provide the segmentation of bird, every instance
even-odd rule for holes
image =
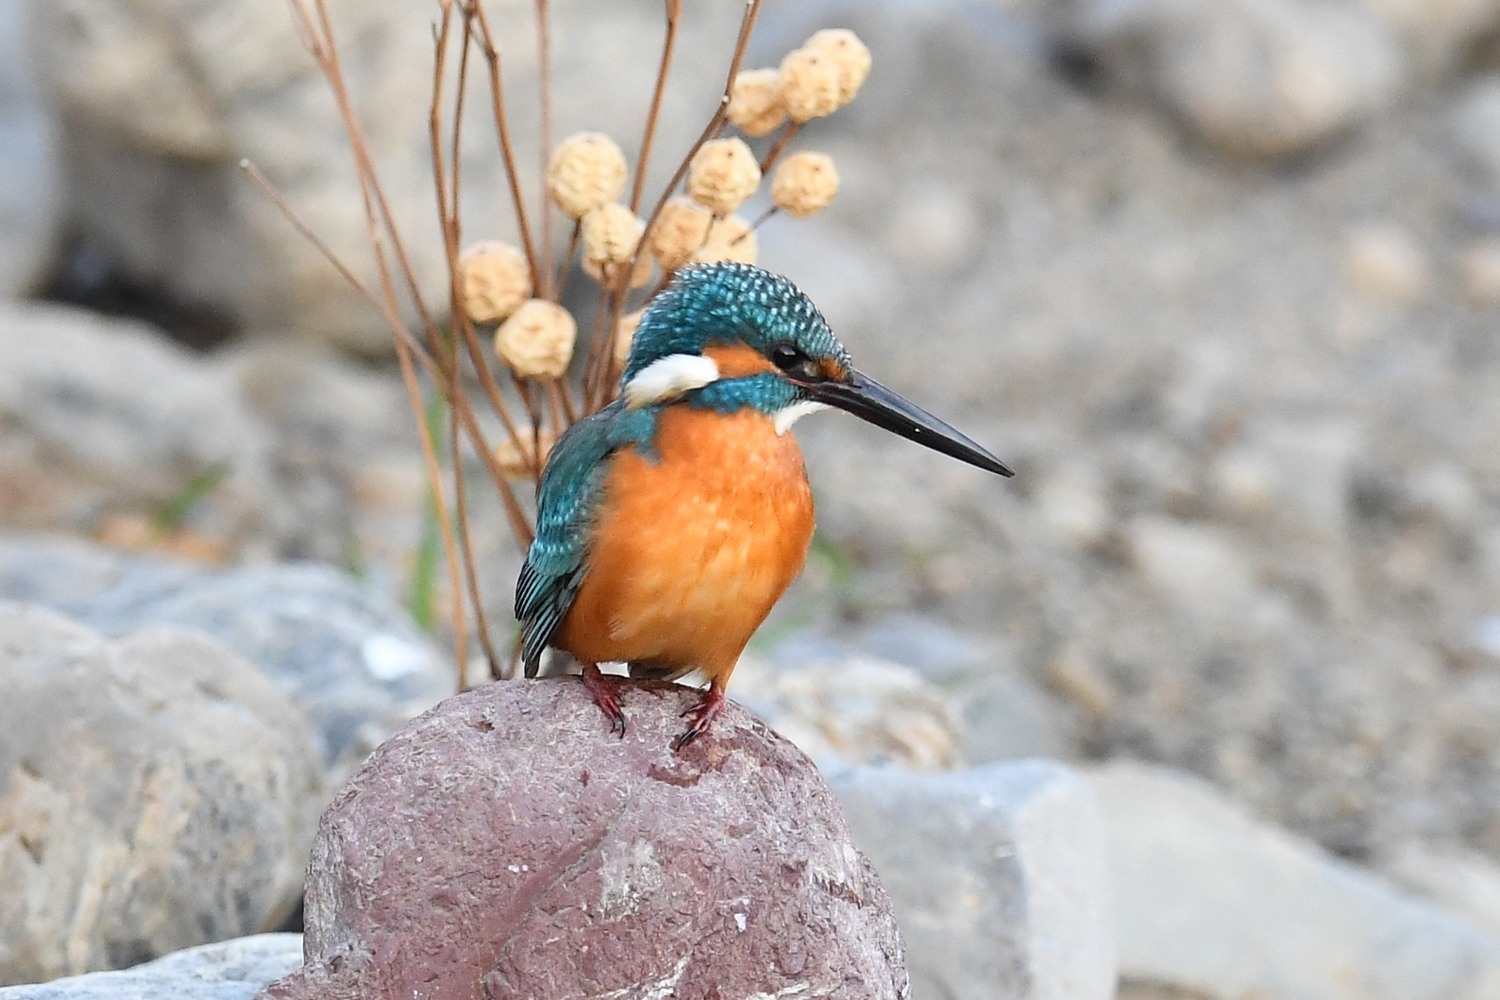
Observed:
[[[679,751],[707,732],[726,702],[726,683],[750,639],[803,566],[814,531],[814,506],[803,457],[790,428],[800,417],[831,406],[990,473],[1010,477],[1013,470],[965,435],[858,370],[814,303],[788,279],[753,265],[725,261],[682,268],[646,308],[637,327],[615,400],[567,429],[550,450],[538,484],[535,534],[517,582],[515,604],[525,676],[535,677],[546,647],[570,654],[582,667],[582,682],[614,732],[623,737],[626,724],[617,692],[599,669],[599,663],[626,663],[631,678],[676,680],[696,669],[709,680],[705,696],[685,713],[689,727],[671,743]]]

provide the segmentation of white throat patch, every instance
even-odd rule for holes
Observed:
[[[778,435],[785,435],[799,418],[808,414],[827,408],[826,404],[810,400],[802,400],[783,408],[775,413],[773,417],[773,424]]]
[[[633,410],[674,399],[691,390],[703,387],[717,380],[720,376],[719,368],[713,359],[699,355],[673,354],[658,359],[641,370],[624,385],[623,392],[628,410]]]

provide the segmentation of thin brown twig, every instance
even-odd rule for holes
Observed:
[[[718,107],[697,139],[683,157],[669,182],[663,190],[645,223],[642,236],[631,259],[629,273],[633,273],[640,254],[647,245],[651,234],[666,203],[682,182],[697,151],[721,131],[727,119],[727,111],[734,81],[739,74],[748,46],[750,37],[760,9],[761,0],[746,0],[738,35]],[[624,309],[627,296],[623,294],[610,304],[608,322],[604,328],[614,330]],[[592,374],[596,385],[602,383],[596,405],[605,400],[612,387],[596,371]]]
[[[308,240],[325,259],[377,314],[383,315],[383,307],[372,289],[356,275],[344,261],[319,237],[251,160],[242,159],[239,165],[250,179],[274,205],[301,236]],[[437,366],[423,346],[413,338],[409,330],[403,324],[391,332],[396,338],[406,343],[425,370],[434,374]]]
[[[552,102],[550,12],[548,0],[536,0],[540,113],[540,145],[541,167],[544,175],[552,148]],[[543,274],[550,282],[540,293],[543,298],[552,298],[552,287],[550,283],[552,251],[552,213],[549,211],[544,190],[541,201]]]
[[[572,270],[572,264],[581,236],[582,218],[574,224],[564,256],[557,270],[557,279],[554,286],[555,290],[555,301],[561,302]]]
[[[803,122],[791,121],[784,127],[782,132],[760,163],[759,168],[762,174],[770,170],[773,165],[802,128]]]
[[[505,175],[508,182],[518,228],[531,273],[532,286],[540,289],[543,278],[543,267],[533,242],[523,195],[506,112],[499,51],[486,13],[480,0],[470,0],[468,7],[473,11],[479,27],[479,36],[488,67],[492,112],[499,138]]]
[[[629,206],[633,213],[638,213],[650,157],[676,41],[679,20],[681,12],[681,0],[665,0],[666,25],[661,56],[652,100],[646,121]]]

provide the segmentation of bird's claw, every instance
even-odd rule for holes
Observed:
[[[711,724],[723,708],[726,700],[723,691],[717,687],[710,687],[709,691],[700,702],[681,713],[682,717],[691,718],[692,722],[688,729],[673,739],[671,746],[674,751],[679,751],[707,732]]]
[[[626,731],[626,722],[617,693],[594,664],[588,664],[584,666],[582,678],[585,686],[597,706],[609,721],[610,731],[623,739]]]

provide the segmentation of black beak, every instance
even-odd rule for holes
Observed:
[[[1014,473],[996,457],[956,429],[860,372],[851,369],[846,381],[825,381],[799,384],[808,398],[846,411],[868,422],[939,452],[990,472],[1009,477]]]

